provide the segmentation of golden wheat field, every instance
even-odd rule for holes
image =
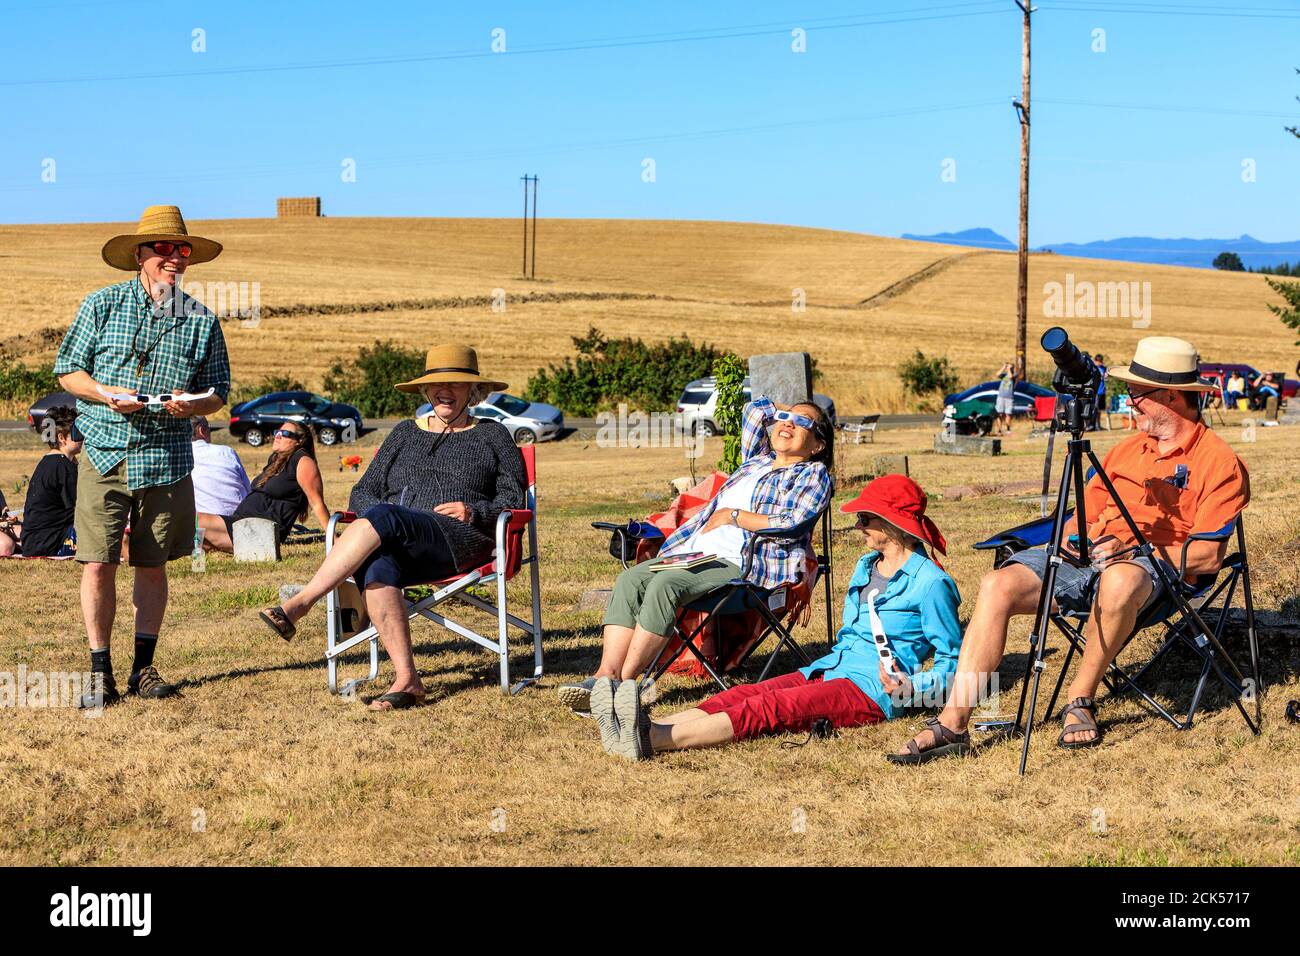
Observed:
[[[612,449],[575,436],[537,447],[546,673],[540,686],[503,699],[491,655],[428,625],[414,628],[417,660],[433,702],[410,712],[375,713],[326,692],[323,606],[313,610],[287,645],[258,622],[257,610],[319,565],[321,545],[290,545],[279,565],[240,564],[214,553],[201,574],[176,561],[157,662],[165,678],[183,682],[183,698],[164,702],[126,701],[91,719],[65,708],[0,711],[0,863],[224,865],[363,864],[851,864],[1300,865],[1300,730],[1281,717],[1286,700],[1300,696],[1300,627],[1263,639],[1263,735],[1252,738],[1225,695],[1213,689],[1194,728],[1178,733],[1127,698],[1102,701],[1103,747],[1069,754],[1054,747],[1055,725],[1037,732],[1027,777],[1016,777],[1019,742],[989,742],[972,758],[897,769],[882,758],[918,728],[920,716],[807,743],[782,737],[630,764],[604,755],[594,726],[559,705],[554,686],[589,674],[599,661],[599,612],[576,609],[584,590],[609,586],[617,566],[591,522],[645,515],[668,502],[668,481],[688,471],[682,448]],[[947,354],[968,381],[995,368],[1010,346],[1014,313],[1014,257],[833,232],[717,223],[541,222],[538,282],[519,281],[517,222],[325,219],[311,222],[234,221],[191,224],[227,244],[227,255],[189,278],[261,281],[264,306],[356,302],[358,313],[269,317],[255,330],[226,326],[237,380],[292,368],[314,385],[331,359],[381,336],[420,346],[452,334],[478,345],[485,368],[514,382],[567,353],[568,337],[594,324],[613,334],[690,334],[743,352],[807,349],[818,358],[827,390],[846,413],[903,407],[894,364],[912,348]],[[960,586],[964,623],[990,558],[970,546],[994,531],[1037,515],[1038,503],[1013,485],[1040,479],[1044,442],[1020,424],[998,459],[934,455],[930,429],[883,430],[873,444],[840,444],[838,503],[855,494],[878,456],[905,454],[951,547],[945,564]],[[1121,359],[1143,333],[1183,333],[1212,355],[1290,369],[1290,335],[1264,307],[1268,293],[1259,277],[1035,256],[1030,290],[1071,270],[1081,279],[1152,282],[1153,324],[1146,332],[1121,319],[1069,321],[1071,331],[1088,349]],[[27,361],[48,361],[54,348],[29,333],[65,326],[85,292],[116,277],[98,262],[98,247],[115,226],[0,226],[2,338]],[[1300,619],[1300,502],[1296,497],[1294,428],[1248,428],[1240,411],[1215,424],[1250,468],[1253,499],[1246,517],[1256,601],[1261,610]],[[0,561],[0,671],[81,671],[88,666],[75,562]],[[13,504],[42,449],[30,434],[0,432],[0,485]],[[1028,621],[1013,625],[994,713],[1013,712],[1024,666]],[[836,614],[861,543],[848,516],[835,516]],[[114,647],[119,682],[130,664],[130,577],[122,572]],[[702,682],[666,677],[656,713],[689,707],[711,693]],[[336,451],[321,453],[328,505],[341,509],[358,474],[339,470]],[[1179,657],[1156,684],[1167,702],[1185,701],[1195,671]],[[873,308],[860,302],[951,255],[949,265]],[[32,238],[61,242],[72,272],[44,269]],[[809,627],[796,634],[813,655],[826,646],[820,597]],[[538,292],[622,294],[626,297],[522,302]],[[1154,628],[1131,644],[1122,661],[1139,661],[1160,639]],[[493,314],[483,298],[500,286],[509,294],[506,315]],[[238,445],[247,469],[255,474],[266,454]],[[1052,637],[1048,676],[1063,662],[1062,638]],[[529,664],[531,647],[516,642],[515,676]],[[791,313],[791,289],[805,289],[808,311]],[[1030,341],[1046,324],[1031,299]],[[370,432],[358,447],[366,460],[383,435]],[[521,612],[529,596],[522,576],[511,602]],[[415,299],[422,307],[380,311],[382,303]],[[1125,434],[1095,435],[1101,453]],[[1244,640],[1232,635],[1227,647],[1244,661]],[[708,440],[703,460],[716,460],[722,444]],[[487,617],[465,609],[465,620],[487,627]],[[385,661],[376,694],[392,675]]]
[[[520,279],[521,227],[515,220],[321,219],[193,221],[191,230],[225,243],[221,258],[189,270],[186,283],[258,283],[265,316],[255,329],[230,321],[225,329],[237,383],[252,384],[287,369],[315,389],[332,362],[381,337],[421,349],[440,339],[461,338],[477,346],[484,364],[520,391],[533,371],[572,354],[571,338],[594,325],[611,335],[688,336],[739,352],[806,350],[817,356],[823,377],[818,387],[834,397],[842,414],[904,411],[916,403],[904,393],[895,368],[915,349],[947,356],[964,382],[983,381],[1009,356],[1014,343],[1016,255],[816,229],[736,223],[611,220],[547,220],[539,223],[537,280]],[[1294,337],[1264,305],[1278,300],[1261,276],[1040,255],[1031,257],[1028,334],[1030,370],[1047,371],[1036,337],[1061,320],[1044,316],[1045,286],[1052,282],[1150,282],[1150,327],[1140,330],[1124,317],[1072,318],[1067,323],[1077,342],[1113,362],[1126,358],[1144,334],[1177,334],[1194,340],[1206,358],[1288,370],[1295,365]],[[87,291],[125,277],[101,262],[98,251],[109,235],[133,231],[135,224],[0,225],[0,351],[30,363],[51,362],[61,334]],[[342,304],[355,310],[324,316],[293,307]],[[492,311],[497,289],[504,293],[505,312]],[[927,277],[912,286],[903,280],[927,269]],[[802,295],[804,312],[791,308]]]

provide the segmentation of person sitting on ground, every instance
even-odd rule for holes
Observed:
[[[1182,548],[1192,534],[1220,530],[1244,508],[1249,498],[1248,472],[1227,443],[1201,421],[1197,394],[1215,386],[1198,378],[1195,348],[1185,340],[1153,336],[1140,340],[1132,364],[1111,370],[1111,377],[1126,384],[1135,411],[1138,433],[1117,443],[1101,463],[1140,531],[1153,546],[1167,578],[1175,581]],[[1140,612],[1163,596],[1163,584],[1151,559],[1133,557],[1135,539],[1099,477],[1094,476],[1083,491],[1087,528],[1077,528],[1077,517],[1066,525],[1061,547],[1078,560],[1069,536],[1087,534],[1090,563],[1061,562],[1056,578],[1053,613],[1087,613],[1082,660],[1069,687],[1058,745],[1071,750],[1101,744],[1094,695],[1103,676],[1132,631]],[[969,751],[968,721],[978,701],[978,686],[997,670],[1005,648],[1009,618],[1035,613],[1046,566],[1045,550],[1023,550],[984,577],[965,636],[951,693],[940,716],[890,758],[894,763],[913,764]],[[1192,541],[1187,547],[1187,579],[1218,571],[1226,554],[1227,541]]]
[[[77,490],[77,459],[82,450],[82,438],[74,423],[76,411],[68,406],[57,406],[47,413],[50,431],[44,437],[50,450],[38,463],[29,481],[18,545],[24,557],[61,557],[75,553],[74,521]]]
[[[305,423],[286,421],[274,433],[272,453],[264,469],[251,484],[251,490],[230,515],[198,514],[196,519],[203,530],[205,543],[212,549],[233,552],[233,524],[239,520],[252,517],[269,519],[276,523],[279,539],[284,542],[296,524],[311,511],[324,529],[330,514],[324,499],[322,477],[316,460],[313,434]]]
[[[822,512],[834,493],[830,468],[835,441],[829,420],[820,407],[810,401],[785,408],[761,396],[745,407],[742,428],[743,463],[724,483],[716,496],[665,540],[657,557],[624,570],[617,578],[604,619],[602,660],[596,674],[579,683],[560,686],[560,698],[574,710],[585,711],[597,678],[631,680],[640,676],[656,659],[672,635],[678,608],[738,578],[751,531],[769,528],[792,528]],[[749,580],[765,589],[800,580],[810,540],[807,534],[797,542],[763,536],[756,547]],[[713,556],[713,561],[687,568],[656,569],[666,558],[693,553]]]
[[[1014,363],[1005,361],[998,373],[995,413],[997,417],[995,434],[1011,434],[1014,411],[1016,377]]]
[[[961,636],[957,613],[960,598],[954,581],[926,552],[926,545],[946,554],[946,543],[931,519],[925,516],[926,495],[914,481],[902,475],[887,475],[870,482],[855,499],[840,507],[841,512],[855,514],[869,550],[859,561],[848,586],[841,627],[830,653],[798,671],[754,684],[740,684],[690,709],[653,722],[646,713],[636,681],[597,680],[590,702],[606,752],[630,759],[645,759],[658,752],[710,746],[767,734],[810,731],[817,720],[827,720],[831,728],[851,728],[889,720],[907,707],[941,705],[957,665]],[[922,671],[921,664],[932,656],[932,667]],[[881,654],[882,641],[889,655]]]
[[[492,560],[498,515],[525,506],[528,482],[524,461],[508,430],[498,422],[475,419],[467,410],[493,391],[505,391],[509,385],[480,375],[476,351],[461,344],[429,349],[425,374],[394,386],[401,391],[420,395],[433,406],[431,413],[416,420],[403,420],[389,433],[350,496],[350,510],[359,516],[347,527],[309,583],[285,604],[262,610],[261,619],[287,641],[295,634],[295,625],[313,605],[351,575],[362,592],[366,612],[397,672],[390,690],[371,703],[374,710],[404,709],[422,702],[427,693],[415,668],[403,588],[464,573]]]
[[[1240,371],[1233,371],[1228,379],[1226,389],[1226,408],[1236,409],[1240,400],[1247,395],[1247,387],[1245,379]]]
[[[249,478],[235,449],[227,445],[219,445],[211,443],[211,430],[206,416],[196,416],[193,420],[192,446],[195,464],[191,474],[194,487],[195,505],[201,523],[203,515],[223,516],[233,514],[251,490]]]

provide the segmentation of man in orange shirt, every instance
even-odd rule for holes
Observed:
[[[1171,581],[1177,577],[1183,545],[1193,533],[1219,531],[1244,508],[1250,496],[1247,471],[1230,447],[1201,421],[1197,394],[1215,386],[1198,378],[1196,349],[1182,339],[1151,336],[1140,341],[1131,365],[1110,370],[1110,377],[1127,385],[1139,431],[1115,445],[1101,464],[1140,531],[1151,542]],[[1069,688],[1060,746],[1073,750],[1101,743],[1093,697],[1105,672],[1130,634],[1141,611],[1160,597],[1163,587],[1150,559],[1133,557],[1136,541],[1101,479],[1095,475],[1083,492],[1091,565],[1060,564],[1055,583],[1054,610],[1089,612],[1080,666]],[[1003,656],[1010,617],[1035,613],[1047,562],[1045,550],[1022,551],[983,578],[973,615],[965,634],[952,690],[941,716],[889,759],[897,763],[919,763],[942,756],[963,754],[969,749],[968,720],[978,700],[979,679],[995,672]],[[1218,572],[1226,553],[1226,541],[1192,541],[1187,548],[1186,577]],[[1078,535],[1077,517],[1064,528],[1067,539]],[[1069,539],[1061,544],[1066,552],[1077,555]]]

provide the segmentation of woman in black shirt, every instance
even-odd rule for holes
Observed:
[[[316,461],[313,437],[309,427],[297,422],[285,422],[274,433],[272,454],[265,468],[253,481],[251,490],[232,515],[222,516],[199,514],[198,522],[204,533],[205,542],[212,548],[229,552],[233,550],[232,529],[234,522],[249,517],[265,518],[276,522],[281,542],[287,537],[295,524],[311,510],[323,528],[328,525],[329,511],[324,501],[322,478]]]
[[[52,450],[41,459],[31,477],[25,503],[19,544],[25,557],[50,557],[67,555],[75,552],[75,531],[73,527],[77,487],[77,455],[82,451],[82,440],[74,425],[75,411],[63,405],[50,411],[53,430],[45,439]]]

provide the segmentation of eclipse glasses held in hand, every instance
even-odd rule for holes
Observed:
[[[107,391],[101,386],[97,386],[97,391],[106,398],[123,402],[139,403],[145,405],[162,404],[173,401],[194,401],[209,397],[215,394],[215,388],[209,388],[204,393],[173,392],[151,395],[144,393],[112,392]]]

